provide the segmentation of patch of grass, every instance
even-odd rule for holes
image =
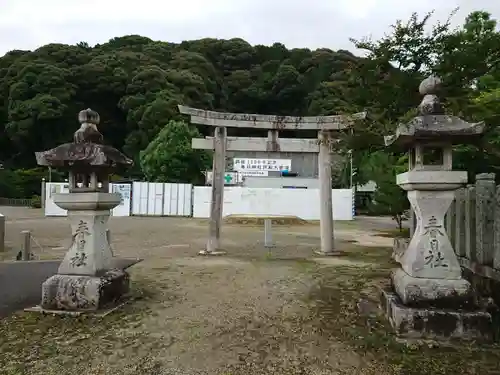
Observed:
[[[380,231],[377,235],[377,236],[381,237],[396,238],[410,238],[410,232],[409,228],[404,228],[401,230],[397,229]]]
[[[351,229],[358,228],[360,223],[355,219],[351,221],[344,221],[346,220],[340,221],[334,221],[334,228],[345,229]],[[318,223],[319,225],[319,220]]]
[[[252,261],[258,263],[258,262],[275,263],[276,265],[285,264],[298,267],[305,270],[311,269],[312,267],[316,267],[317,263],[310,259],[302,257],[285,257],[278,255],[273,254],[272,251],[268,251],[263,257],[259,258],[252,258]]]
[[[254,217],[247,215],[229,215],[224,217],[223,222],[227,224],[249,226],[256,226],[260,227],[264,226],[266,220],[270,220],[272,225],[283,226],[288,227],[299,226],[308,224],[308,222],[296,216],[285,216],[279,217],[275,216],[259,217]]]
[[[0,261],[12,261],[16,259],[17,251],[18,253],[19,249],[12,248],[6,245],[4,251],[2,252],[0,252]]]
[[[385,364],[392,374],[416,375],[429,374],[435,375],[478,374],[498,374],[498,363],[500,363],[500,345],[482,345],[462,342],[444,347],[424,346],[413,348],[397,342],[387,321],[378,308],[379,288],[388,283],[388,274],[391,266],[389,262],[382,262],[378,268],[366,269],[344,267],[326,268],[318,268],[313,271],[317,283],[308,296],[308,301],[311,311],[311,322],[319,334],[344,343],[350,346],[356,351],[373,357],[374,361]],[[351,254],[367,256],[371,252],[378,254],[372,258],[380,258],[381,249],[364,248],[351,251]]]
[[[392,249],[385,247],[366,247],[353,245],[349,245],[349,246],[342,250],[342,254],[340,256],[349,258],[353,260],[360,261],[377,264],[384,268],[388,268],[397,266],[397,264],[392,261],[391,257]]]
[[[273,254],[271,250],[268,250],[265,255],[265,257],[264,255],[265,260],[269,261],[273,260]]]
[[[88,315],[75,316],[52,315],[29,312],[20,312],[0,320],[0,367],[4,373],[9,374],[48,373],[46,371],[55,369],[51,362],[66,362],[71,367],[85,366],[92,362],[96,355],[111,355],[119,347],[126,345],[132,345],[140,339],[141,344],[146,344],[149,339],[139,328],[142,317],[149,311],[148,304],[152,299],[167,298],[164,291],[154,288],[153,283],[146,280],[134,281],[131,296],[133,300],[110,314],[103,317]]]

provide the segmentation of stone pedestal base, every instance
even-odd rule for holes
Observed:
[[[399,337],[407,339],[420,339],[441,340],[456,339],[490,341],[493,339],[493,335],[492,318],[490,313],[479,310],[475,311],[451,310],[432,308],[416,308],[403,305],[397,295],[390,290],[384,289],[381,293],[381,307],[388,319],[391,325]]]
[[[40,307],[46,310],[92,311],[98,310],[108,306],[119,299],[129,291],[129,277],[128,273],[122,270],[116,269],[108,271],[101,276],[67,275],[55,275],[46,280],[42,286],[42,299]]]
[[[407,274],[403,269],[400,268],[395,270],[391,273],[391,277],[394,290],[401,300],[404,305],[421,307],[429,305],[434,307],[451,308],[460,308],[474,305],[474,293],[473,289],[468,281],[464,279],[451,280],[443,279],[415,278]]]

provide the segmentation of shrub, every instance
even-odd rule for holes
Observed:
[[[31,203],[31,207],[34,208],[41,208],[42,206],[41,197],[38,195],[34,195],[32,198]]]
[[[36,195],[41,196],[41,185],[42,177],[49,181],[49,171],[45,168],[33,168],[35,169],[0,170],[0,197],[6,198],[27,199]],[[64,174],[60,172],[52,170],[51,176],[53,182],[59,182],[64,180]]]

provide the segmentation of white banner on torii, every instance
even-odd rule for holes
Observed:
[[[277,159],[255,158],[233,158],[233,170],[240,172],[247,172],[251,171],[262,172],[277,171],[275,172],[286,171],[291,171],[292,165],[291,159]]]

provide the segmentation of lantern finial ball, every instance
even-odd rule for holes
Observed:
[[[436,76],[429,76],[429,77],[423,80],[420,84],[419,89],[419,93],[424,96],[427,95],[437,95],[441,87],[441,83],[442,83],[440,78]]]

